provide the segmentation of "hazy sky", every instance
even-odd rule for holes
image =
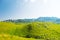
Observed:
[[[60,19],[60,14],[59,16],[60,12],[60,0],[0,0],[0,20],[13,19],[27,18],[31,18],[44,17],[48,16],[49,17],[59,17]]]

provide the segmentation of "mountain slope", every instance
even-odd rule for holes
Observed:
[[[60,18],[54,17],[40,17],[36,19],[23,19],[11,20],[12,19],[8,20],[4,20],[7,22],[11,22],[18,23],[24,23],[33,22],[37,22],[35,21],[40,22],[38,21],[43,22],[51,22],[60,23]]]

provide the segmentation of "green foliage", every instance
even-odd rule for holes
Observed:
[[[0,34],[8,34],[13,36],[14,35],[14,36],[18,36],[18,40],[20,40],[20,37],[23,37],[21,40],[25,40],[26,39],[27,40],[27,39],[30,40],[30,38],[32,38],[31,40],[43,40],[44,39],[44,40],[60,40],[60,24],[52,23],[52,22],[31,22],[31,23],[19,23],[19,24],[11,23],[11,22],[0,22]],[[11,39],[11,38],[9,37]],[[28,38],[26,39],[26,38]],[[3,38],[3,37],[2,37]],[[1,39],[1,38],[0,39]],[[33,39],[34,38],[34,39]],[[15,40],[15,39],[14,40]]]
[[[0,34],[0,40],[36,40],[33,38],[24,38],[22,37],[16,36],[12,35],[14,36],[5,34]]]

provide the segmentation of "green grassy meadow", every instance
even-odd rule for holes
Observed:
[[[37,22],[23,23],[19,23],[5,22],[0,22],[0,40],[60,40],[60,24],[49,22]]]

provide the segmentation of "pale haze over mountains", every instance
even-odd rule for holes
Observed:
[[[32,18],[45,17],[56,17],[60,18],[60,14],[59,16],[60,12],[60,0],[0,0],[0,20],[13,19],[22,19],[29,18],[27,19]]]
[[[22,23],[20,22],[25,23],[29,22],[27,23],[32,22],[51,22],[56,23],[60,23],[60,18],[54,17],[38,17],[40,18],[32,19],[19,19],[11,20],[13,19],[5,20],[3,21],[5,22],[9,22],[18,23]]]

